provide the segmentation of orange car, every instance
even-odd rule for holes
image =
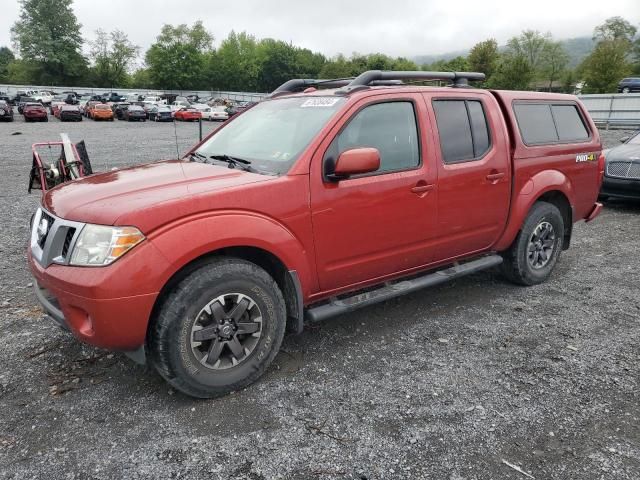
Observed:
[[[89,116],[94,120],[106,120],[113,121],[114,117],[113,112],[110,106],[106,104],[97,104],[91,107],[89,112]]]

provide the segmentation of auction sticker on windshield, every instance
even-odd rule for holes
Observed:
[[[310,98],[301,104],[301,108],[316,107],[330,107],[336,104],[339,100],[339,98],[323,97],[318,97],[314,98]]]

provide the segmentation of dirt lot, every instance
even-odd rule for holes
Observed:
[[[197,402],[172,391],[151,369],[136,365],[123,356],[83,346],[44,317],[32,296],[25,258],[29,219],[40,197],[26,194],[31,142],[57,139],[59,131],[69,131],[73,140],[85,139],[96,170],[176,155],[173,125],[110,123],[61,124],[54,120],[47,124],[0,124],[0,222],[0,332],[0,477],[68,479],[159,478],[220,479],[366,479],[425,478],[443,480],[500,479],[640,479],[640,273],[640,204],[611,202],[597,222],[576,225],[572,248],[564,253],[551,282],[532,288],[515,287],[490,271],[334,319],[285,339],[283,350],[265,377],[252,387],[221,399]],[[177,124],[180,152],[197,138],[197,126]],[[626,132],[603,132],[609,147]],[[521,468],[530,478],[505,463]]]

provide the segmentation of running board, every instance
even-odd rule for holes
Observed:
[[[305,317],[308,322],[318,322],[337,315],[353,311],[357,309],[425,288],[437,285],[470,274],[496,266],[502,263],[503,259],[500,255],[494,254],[456,265],[409,280],[402,280],[396,283],[386,283],[379,288],[340,299],[333,297],[330,302],[306,310]]]

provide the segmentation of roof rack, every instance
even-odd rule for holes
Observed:
[[[476,72],[443,72],[421,71],[391,71],[369,70],[356,77],[333,79],[293,79],[286,82],[269,95],[270,98],[302,91],[310,87],[340,88],[338,93],[347,94],[374,86],[383,86],[402,85],[404,80],[422,80],[426,81],[433,80],[448,80],[452,82],[450,86],[456,88],[469,87],[469,81],[481,81],[485,79],[485,74]]]
[[[376,82],[384,81],[413,80],[449,80],[453,82],[450,86],[456,88],[469,87],[469,81],[481,81],[485,79],[485,74],[476,72],[444,72],[422,71],[389,71],[371,70],[362,73],[342,89],[343,93],[349,93],[372,86]]]
[[[279,96],[302,91],[311,87],[336,88],[347,87],[360,77],[348,77],[350,78],[328,79],[292,79],[284,83],[270,94],[268,98],[273,98]],[[371,86],[382,86],[401,85],[403,82],[399,79],[390,79],[388,80],[383,79],[379,80],[372,80],[370,83]]]

